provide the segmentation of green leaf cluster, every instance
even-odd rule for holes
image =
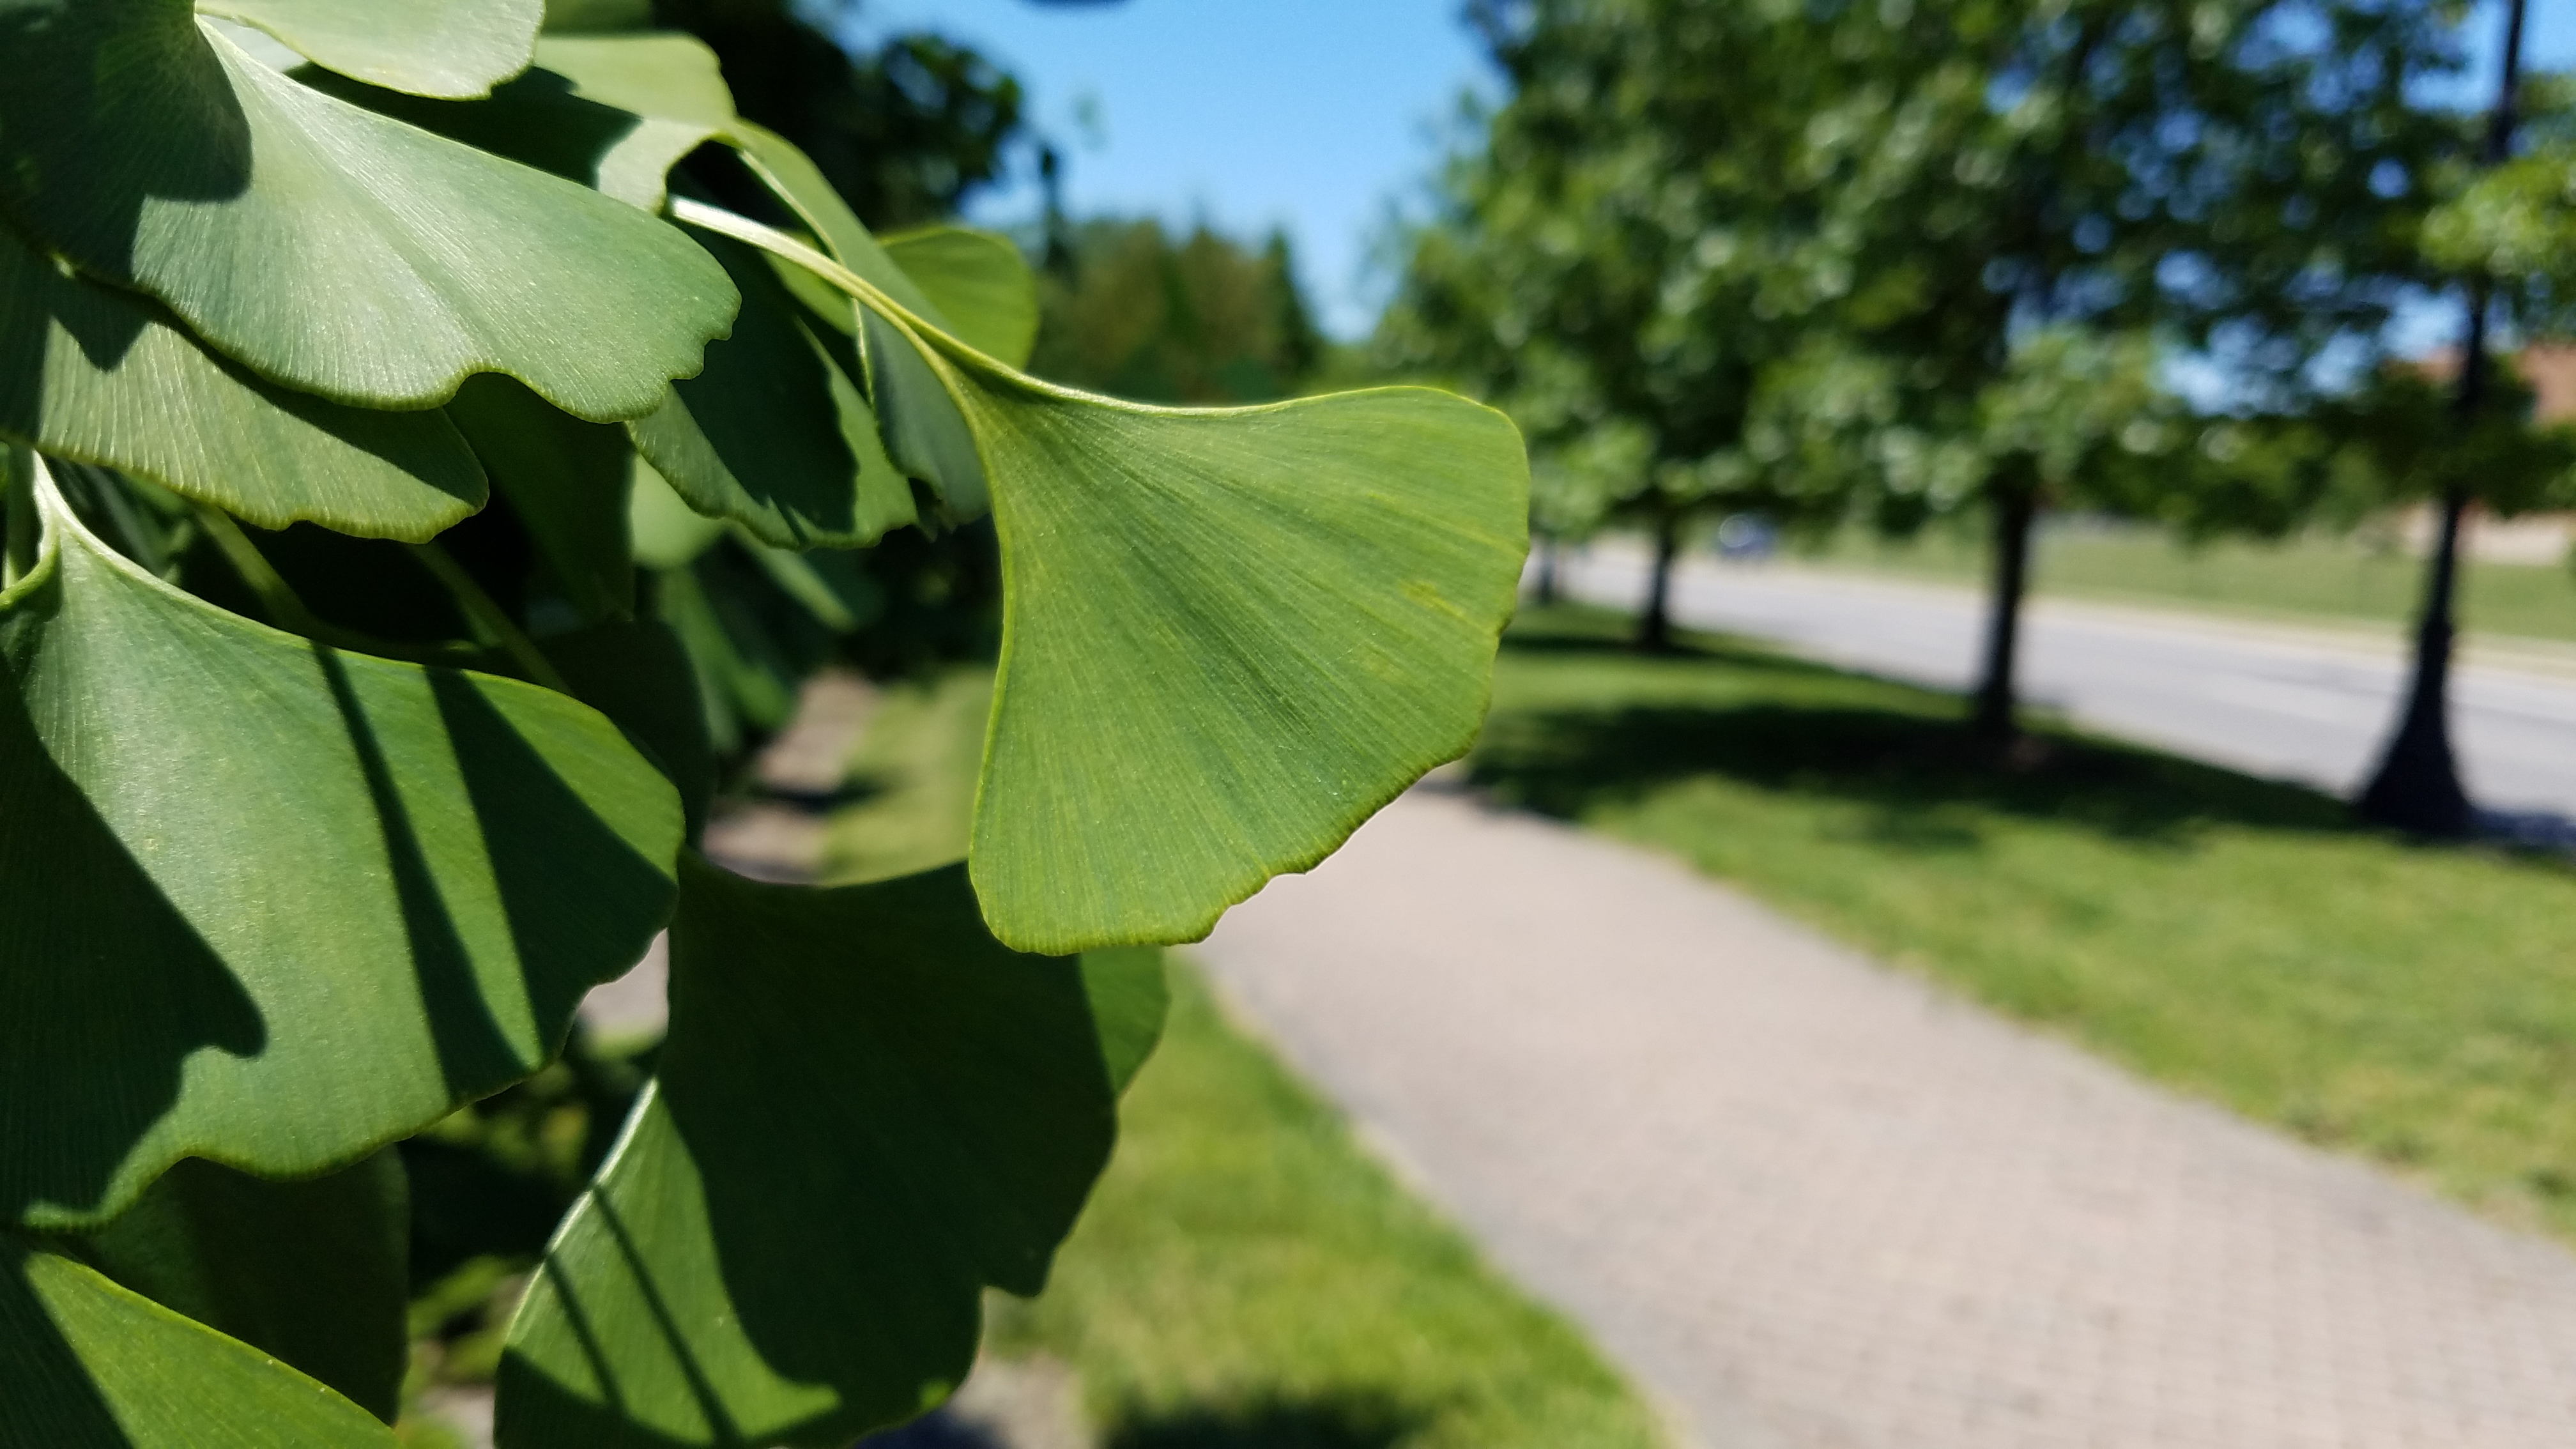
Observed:
[[[538,1073],[563,1050],[578,1002],[669,932],[672,1025],[623,1129],[564,1217],[506,1336],[499,1419],[505,1445],[838,1444],[936,1403],[972,1360],[982,1290],[1034,1291],[1111,1147],[1116,1095],[1152,1047],[1163,1005],[1150,944],[1192,939],[1272,875],[1313,865],[1376,807],[1470,742],[1523,554],[1527,475],[1509,423],[1448,395],[1406,388],[1210,412],[1122,404],[1031,379],[1036,282],[1007,242],[950,227],[874,236],[803,150],[740,115],[708,49],[585,6],[550,33],[537,0],[0,0],[0,593],[0,1338],[0,1441],[72,1445],[390,1443],[411,1206],[394,1144]],[[842,889],[753,884],[694,850],[728,763],[786,716],[800,678],[886,610],[887,550],[988,517],[999,551],[1001,658],[966,861]]]

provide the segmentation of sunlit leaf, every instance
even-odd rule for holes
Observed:
[[[1112,1144],[1115,1087],[1150,1047],[1164,1011],[1158,955],[1132,951],[1084,961],[1013,954],[986,935],[960,869],[829,891],[752,884],[691,861],[672,941],[671,1031],[657,1084],[552,1248],[514,1325],[502,1376],[498,1426],[504,1446],[835,1445],[932,1404],[961,1379],[974,1355],[983,1287],[1033,1294]]]
[[[715,131],[735,122],[734,101],[714,53],[696,37],[674,33],[638,35],[550,35],[539,40],[535,63],[572,81],[579,96],[642,116],[697,124]]]
[[[390,5],[378,0],[196,0],[196,9],[257,27],[325,68],[382,86],[422,95],[449,97],[477,97],[527,67],[545,11],[542,0],[406,0]]]
[[[408,1197],[400,1156],[388,1149],[343,1172],[305,1181],[271,1182],[196,1159],[182,1161],[156,1181],[122,1217],[72,1248],[78,1256],[128,1289],[285,1362],[389,1423],[399,1411],[402,1380],[408,1363]]]
[[[953,369],[992,473],[1004,579],[1004,644],[971,853],[976,888],[996,935],[1022,949],[1069,951],[1118,942],[1194,940],[1273,875],[1307,869],[1430,767],[1465,752],[1482,718],[1499,631],[1511,610],[1526,544],[1526,473],[1517,432],[1499,414],[1441,393],[1395,388],[1241,410],[1182,412],[1121,405],[969,368]]]
[[[393,1431],[358,1406],[268,1355],[172,1312],[71,1259],[0,1232],[0,1443],[64,1449],[393,1449]]]
[[[353,534],[424,540],[474,512],[486,499],[483,472],[455,430],[439,411],[392,413],[352,408],[276,386],[208,353],[162,308],[139,296],[64,275],[4,226],[0,226],[0,434],[59,457],[105,465],[166,486],[271,529],[308,519]]]
[[[800,264],[861,300],[863,314],[955,399],[993,480],[1004,585],[1004,640],[970,859],[987,923],[1016,949],[1062,952],[1107,945],[1196,939],[1273,875],[1309,868],[1424,771],[1465,751],[1484,713],[1492,661],[1527,551],[1528,470],[1516,429],[1500,414],[1444,393],[1398,387],[1233,410],[1176,410],[1115,402],[1032,380],[909,320],[893,299],[797,239],[703,204],[681,203],[681,215]]]
[[[667,914],[683,813],[671,789],[603,717],[561,695],[506,679],[335,652],[236,618],[170,588],[88,536],[47,487],[46,554],[0,601],[0,871],[12,901],[0,939],[0,1216],[50,1228],[89,1228],[113,1215],[180,1156],[196,1155],[270,1175],[306,1175],[343,1164],[535,1069],[558,1047],[582,992],[634,962]]]
[[[1014,244],[995,234],[956,227],[936,227],[888,237],[882,242],[888,255],[920,288],[953,327],[955,337],[984,354],[1013,367],[1025,367],[1038,332],[1039,310],[1034,274]]]
[[[629,525],[636,563],[654,569],[675,569],[688,563],[727,534],[727,523],[692,509],[648,461],[637,455],[630,469]]]
[[[689,839],[697,836],[716,783],[717,769],[689,658],[672,627],[656,619],[603,625],[543,640],[540,646],[579,699],[609,717],[675,786],[684,805]]]
[[[9,56],[9,84],[0,87],[0,204],[21,227],[99,277],[157,295],[203,339],[266,376],[340,400],[397,408],[441,403],[473,371],[510,372],[567,412],[603,422],[643,415],[657,405],[670,379],[695,373],[703,343],[725,332],[736,299],[719,266],[673,228],[597,192],[358,108],[264,67],[167,0],[0,0],[0,53]]]

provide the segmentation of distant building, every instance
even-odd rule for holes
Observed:
[[[2490,518],[2474,508],[2463,531],[2464,550],[2469,557],[2488,562],[2531,565],[2553,565],[2568,561],[2576,545],[2576,513],[2530,514],[2511,519]],[[2511,357],[2511,365],[2534,394],[2533,421],[2537,424],[2576,423],[2576,343],[2551,342],[2529,345]],[[2429,552],[2436,524],[2432,508],[2422,504],[2404,511],[2398,534],[2406,550],[2419,556]],[[2426,375],[2445,382],[2457,375],[2460,353],[2457,347],[2444,347],[2414,362]]]

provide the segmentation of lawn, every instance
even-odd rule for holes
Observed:
[[[2358,538],[2315,537],[2271,545],[2237,541],[2188,549],[2161,534],[2060,526],[2041,529],[2035,547],[2035,589],[2043,595],[2260,615],[2398,625],[2411,621],[2420,604],[2423,561]],[[2487,634],[2576,641],[2576,574],[2564,567],[2473,562],[2464,565],[2460,608],[2465,628]],[[1988,569],[1983,541],[1936,529],[1908,543],[1888,543],[1850,534],[1787,556],[1799,563],[1982,585]]]
[[[1954,699],[1703,637],[1677,657],[1643,658],[1622,648],[1628,621],[1600,611],[1533,611],[1515,626],[1498,669],[1495,713],[1471,762],[1474,779],[1501,798],[1669,851],[1892,963],[2073,1039],[2144,1074],[2321,1143],[2374,1157],[2491,1213],[2576,1238],[2576,872],[2561,862],[2484,849],[2419,846],[2361,828],[2331,797],[2058,730],[2042,764],[1999,771],[1962,743]]]
[[[996,1298],[987,1347],[1006,1357],[1044,1353],[1073,1367],[1104,1449],[1649,1449],[1661,1442],[1651,1414],[1576,1331],[1486,1268],[1471,1245],[1359,1148],[1344,1120],[1222,1015],[1196,970],[1171,956],[1172,1015],[1162,1044],[1124,1100],[1118,1152],[1039,1300]],[[839,879],[875,878],[953,860],[962,854],[989,676],[963,671],[886,694],[859,749],[850,783],[861,798],[835,816],[828,867]]]

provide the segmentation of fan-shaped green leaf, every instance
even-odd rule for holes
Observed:
[[[976,889],[996,935],[1020,948],[1063,952],[1118,942],[1194,940],[1273,875],[1307,869],[1428,768],[1464,753],[1481,722],[1499,633],[1511,610],[1526,545],[1526,469],[1517,432],[1499,413],[1429,390],[1389,389],[1238,410],[1184,413],[1122,405],[1000,376],[969,373],[952,370],[992,472],[1004,578],[1004,642],[971,853]]]
[[[1400,387],[1242,409],[1189,411],[1119,403],[1031,380],[910,321],[879,289],[794,238],[694,202],[681,214],[801,264],[857,297],[871,325],[937,376],[993,476],[1004,579],[1004,644],[970,858],[985,917],[999,938],[1019,949],[1064,952],[1111,944],[1195,939],[1274,874],[1308,868],[1428,768],[1464,752],[1482,717],[1494,653],[1526,552],[1527,467],[1517,432],[1500,414],[1444,393]]]
[[[0,1443],[70,1449],[393,1449],[393,1431],[358,1406],[268,1355],[169,1310],[66,1257],[0,1233]]]
[[[734,101],[714,52],[694,36],[672,33],[637,35],[549,35],[538,41],[535,63],[569,79],[582,97],[645,117],[692,123],[715,131],[735,123]]]
[[[985,932],[960,869],[829,891],[752,884],[691,861],[672,941],[671,1027],[658,1082],[552,1247],[513,1326],[499,1400],[500,1441],[507,1446],[835,1445],[932,1405],[961,1379],[974,1355],[983,1286],[1033,1294],[1111,1148],[1115,1088],[1149,1047],[1163,1014],[1159,956],[1135,951],[1076,962],[1010,953]]]
[[[197,1159],[182,1160],[153,1184],[130,1210],[73,1250],[125,1288],[277,1358],[339,1392],[389,1424],[396,1416],[409,1355],[407,1326],[409,1221],[407,1185],[400,1156],[389,1148],[345,1171],[305,1181],[269,1182]]]
[[[88,1228],[112,1216],[175,1160],[191,1154],[278,1177],[328,1170],[533,1070],[558,1047],[581,993],[632,964],[668,913],[682,814],[672,790],[605,718],[565,697],[511,680],[344,654],[238,619],[168,587],[90,538],[45,485],[46,550],[34,571],[0,597],[0,850],[12,901],[0,943],[0,1216],[51,1228]]]
[[[406,0],[389,6],[380,0],[196,0],[196,9],[257,27],[323,67],[373,84],[421,95],[459,98],[481,96],[527,67],[546,10],[541,0]]]
[[[443,402],[471,372],[510,372],[567,412],[601,422],[640,416],[657,405],[670,379],[695,373],[703,343],[724,333],[736,299],[720,268],[676,230],[594,191],[348,104],[260,65],[169,0],[0,0],[0,53],[9,56],[9,84],[0,87],[0,205],[25,229],[95,275],[157,295],[203,339],[269,378],[344,401],[399,409]]]
[[[357,535],[425,540],[483,506],[486,480],[470,451],[441,412],[391,413],[353,408],[276,386],[208,353],[163,309],[143,297],[64,275],[4,226],[0,226],[0,434],[58,456],[108,466],[166,486],[273,530],[304,519]]]
[[[982,353],[1015,368],[1025,366],[1035,342],[1040,319],[1035,277],[1018,248],[1003,236],[957,227],[935,227],[888,237],[882,242],[888,255],[920,287],[954,328],[954,336]]]
[[[847,337],[815,318],[788,291],[761,254],[727,237],[701,233],[705,244],[731,273],[744,300],[732,337],[709,346],[704,372],[674,386],[659,411],[628,426],[637,448],[679,495],[701,514],[738,521],[762,541],[783,547],[862,546],[917,517],[909,484],[888,459],[873,412],[854,379],[859,363]]]
[[[553,38],[539,44],[537,66],[480,100],[457,102],[406,95],[315,70],[299,71],[296,78],[345,101],[571,180],[651,212],[663,207],[670,167],[717,132],[731,118],[731,101],[711,52],[689,36]]]
[[[858,307],[856,331],[862,334],[870,392],[889,457],[904,473],[933,487],[952,522],[979,517],[988,506],[983,468],[969,429],[926,360],[876,313]],[[738,121],[726,131],[756,175],[812,229],[830,257],[920,321],[953,334],[954,324],[865,228],[806,156],[791,144],[749,122]]]

